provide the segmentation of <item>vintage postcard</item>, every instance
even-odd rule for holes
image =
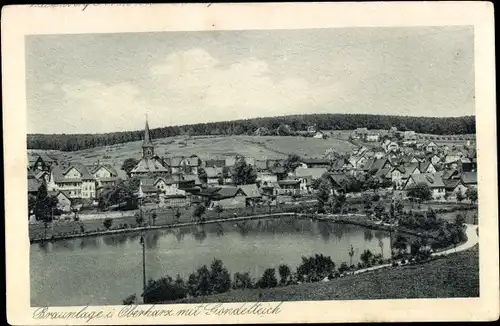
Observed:
[[[299,323],[407,321],[485,321],[499,318],[497,170],[493,4],[487,2],[405,2],[396,3],[348,3],[27,5],[2,8],[2,41],[7,303],[8,322],[15,325]]]

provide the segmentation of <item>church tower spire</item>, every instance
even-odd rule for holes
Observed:
[[[146,114],[146,122],[145,126],[143,143],[142,147],[143,151],[143,158],[149,159],[153,157],[154,155],[154,146],[152,142],[151,141],[150,133],[147,116]]]

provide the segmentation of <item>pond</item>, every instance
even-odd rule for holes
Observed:
[[[253,220],[148,231],[145,238],[146,254],[146,277],[155,279],[168,275],[174,278],[178,274],[186,280],[190,274],[203,264],[209,266],[213,259],[220,259],[232,275],[236,272],[249,272],[254,279],[258,279],[266,268],[277,268],[281,264],[287,264],[293,271],[300,264],[302,256],[321,254],[331,257],[338,267],[343,262],[349,263],[350,257],[348,252],[351,244],[356,251],[352,259],[353,265],[357,263],[362,252],[367,249],[375,254],[382,253],[385,258],[390,256],[389,233],[369,230],[358,226],[328,223],[309,219],[286,218]],[[31,306],[105,305],[122,304],[123,299],[134,293],[139,297],[142,292],[142,248],[140,242],[140,232],[63,240],[47,243],[33,243],[30,248]]]

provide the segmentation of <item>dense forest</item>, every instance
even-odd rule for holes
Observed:
[[[392,116],[351,114],[310,114],[308,115],[299,115],[261,118],[177,126],[169,126],[150,130],[153,138],[161,138],[182,135],[253,135],[259,128],[259,134],[284,134],[283,129],[289,133],[306,130],[308,126],[314,125],[321,130],[349,130],[364,127],[371,129],[388,129],[395,127],[402,131],[412,130],[418,133],[434,134],[438,135],[469,134],[475,133],[475,116],[470,116],[445,118],[427,117]],[[143,130],[118,132],[102,134],[28,134],[27,139],[28,149],[45,149],[71,151],[141,140],[143,136]]]

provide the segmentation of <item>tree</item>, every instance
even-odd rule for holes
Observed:
[[[456,194],[456,198],[459,203],[460,203],[465,199],[465,195],[463,194],[461,190],[457,190],[459,191]]]
[[[335,268],[335,263],[331,259],[331,257],[324,256],[323,254],[316,254],[315,256],[307,257],[302,257],[302,262],[297,268],[297,275],[302,278],[305,276],[307,281],[312,282],[319,281],[332,274]]]
[[[206,172],[205,169],[201,168],[198,168],[198,177],[200,181],[202,184],[206,184],[208,181],[208,177]]]
[[[278,282],[276,278],[276,274],[275,269],[271,268],[267,268],[264,272],[262,276],[258,282],[257,281],[257,286],[260,288],[272,288],[277,286]]]
[[[369,250],[366,250],[361,254],[360,258],[364,265],[364,266],[369,267],[371,261],[373,257],[373,253]]]
[[[338,269],[339,273],[342,274],[350,269],[349,268],[349,267],[346,262],[342,262],[339,268]]]
[[[380,202],[375,206],[374,210],[375,212],[375,216],[378,218],[382,218],[383,215],[385,211],[385,209],[384,205]]]
[[[242,273],[238,272],[234,274],[233,289],[248,289],[253,288],[253,283],[251,278],[248,272]]]
[[[396,239],[393,244],[393,247],[401,253],[406,253],[407,249],[407,239],[404,237],[400,235],[399,234],[396,238]]]
[[[190,295],[195,296],[207,295],[211,293],[210,278],[210,272],[206,265],[201,266],[198,270],[190,275],[187,284],[188,291]]]
[[[103,226],[108,230],[110,229],[113,223],[113,219],[109,218],[105,218],[103,222]]]
[[[123,305],[133,305],[137,304],[138,300],[137,299],[136,294],[132,294],[123,300]]]
[[[223,209],[221,205],[216,205],[214,208],[214,210],[217,214],[219,219],[220,219],[220,215],[223,211]]]
[[[415,185],[414,185],[408,190],[407,195],[410,199],[420,203],[426,200],[428,200],[432,198],[432,194],[430,189],[428,185],[424,183],[419,183]]]
[[[254,184],[257,178],[257,175],[255,171],[252,166],[247,164],[244,158],[239,158],[234,165],[231,177],[235,185]]]
[[[230,289],[231,285],[231,278],[229,273],[227,269],[223,265],[221,260],[214,259],[211,265],[210,277],[211,293],[222,293],[226,292]]]
[[[140,210],[138,214],[137,212],[135,215],[136,222],[138,226],[141,226],[143,224],[144,220],[142,213],[142,210]]]
[[[473,188],[468,188],[466,192],[465,193],[466,197],[471,201],[471,204],[475,204],[477,202],[478,198],[478,196],[477,189]]]
[[[350,257],[350,266],[352,266],[352,259],[355,253],[355,251],[352,245],[351,245],[349,250],[348,253]]]
[[[322,178],[316,195],[318,202],[318,208],[320,212],[323,212],[324,210],[325,205],[328,201],[330,196],[331,188],[331,183],[324,178]]]
[[[284,159],[283,165],[285,168],[287,172],[293,172],[299,166],[300,162],[300,157],[296,154],[289,154],[285,160]]]
[[[279,276],[280,274],[280,285],[286,285],[289,283],[291,274],[291,270],[290,269],[287,265],[283,264],[281,265],[279,265],[278,270]]]
[[[179,275],[175,281],[169,276],[163,277],[157,280],[149,280],[143,293],[144,303],[148,304],[159,303],[166,301],[171,301],[181,299],[186,297],[188,291],[186,286],[182,280]]]
[[[28,217],[30,216],[35,208],[37,200],[37,198],[36,196],[32,194],[28,194]]]
[[[362,197],[362,201],[364,205],[365,210],[369,210],[371,208],[372,204],[372,198],[369,194],[365,193],[363,193]]]
[[[179,208],[177,208],[175,214],[174,213],[176,223],[178,223],[181,215]]]
[[[202,220],[202,216],[205,212],[206,211],[206,207],[202,204],[201,203],[196,205],[194,210],[193,212],[193,216],[197,219],[198,219]]]
[[[455,221],[455,224],[460,227],[461,227],[465,224],[466,220],[465,216],[461,214],[457,214]]]
[[[122,170],[126,172],[129,177],[132,170],[139,162],[137,159],[133,158],[127,158],[123,163],[121,167]]]
[[[44,181],[40,186],[37,193],[35,207],[34,205],[34,210],[35,216],[37,220],[42,220],[44,223],[44,238],[48,237],[47,236],[47,232],[48,224],[53,221],[53,213],[55,208],[57,207],[58,201],[55,197],[48,196],[46,183]]]
[[[276,130],[277,135],[282,136],[288,136],[293,134],[293,132],[290,126],[285,124],[280,124],[278,128]]]

